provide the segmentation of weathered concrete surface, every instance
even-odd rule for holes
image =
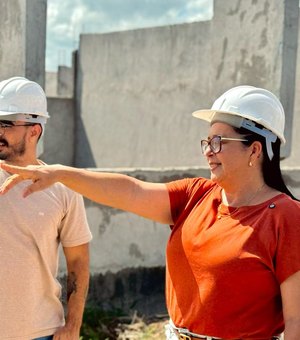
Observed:
[[[205,37],[210,34],[197,34],[197,23],[177,26],[172,26],[101,35],[82,35],[79,56],[79,66],[81,70],[78,80],[82,87],[78,99],[80,103],[81,114],[78,118],[82,123],[82,128],[77,131],[77,138],[81,146],[76,155],[76,164],[84,166],[99,166],[103,167],[124,166],[164,166],[174,162],[169,160],[175,158],[181,164],[178,153],[189,154],[193,152],[180,145],[178,131],[181,127],[186,129],[196,122],[191,119],[189,110],[191,94],[198,98],[198,93],[207,90],[197,87],[198,76],[205,61],[205,55],[197,53],[198,47],[207,45],[209,41]],[[189,142],[189,149],[193,149],[194,161],[197,157],[196,146],[190,141],[196,141],[195,129],[185,137]],[[211,23],[203,24],[203,31],[209,31]],[[85,149],[90,149],[91,159],[87,155]],[[201,80],[208,81],[208,74]],[[95,57],[89,52],[92,47]],[[92,68],[87,65],[95,64]]]
[[[76,93],[77,121],[76,138],[78,147],[75,160],[77,166],[104,167],[192,166],[205,165],[205,160],[201,157],[198,141],[207,134],[206,125],[191,117],[191,112],[196,109],[210,107],[214,99],[230,87],[246,83],[267,88],[279,96],[285,106],[287,117],[286,139],[290,141],[294,95],[294,81],[298,26],[299,0],[265,0],[261,1],[255,0],[215,0],[214,18],[210,21],[105,34],[89,34],[81,36],[78,56]],[[284,149],[286,155],[290,149]]]
[[[214,23],[212,64],[211,73],[214,93],[220,94],[230,87],[242,84],[248,84],[267,88],[276,94],[280,99],[285,109],[286,117],[285,134],[288,142],[282,151],[282,155],[289,156],[291,144],[295,83],[295,73],[297,57],[299,0],[274,1],[264,0],[229,1],[215,0],[214,5],[215,13],[213,23]]]
[[[0,79],[5,79],[17,75],[26,77],[37,82],[43,87],[45,82],[45,59],[46,25],[46,18],[47,0],[0,0]]]

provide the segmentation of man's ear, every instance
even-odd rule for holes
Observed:
[[[31,129],[31,136],[33,137],[37,137],[37,139],[39,138],[42,133],[42,126],[41,128],[40,124],[36,124],[32,126]]]

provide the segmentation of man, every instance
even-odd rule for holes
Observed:
[[[0,333],[0,339],[11,339],[26,340],[39,339],[72,340],[79,339],[80,330],[89,278],[89,256],[88,243],[91,239],[91,234],[87,224],[82,197],[58,183],[26,200],[22,199],[23,184],[17,186],[8,195],[0,197]],[[0,160],[5,163],[22,166],[43,164],[37,157],[37,146],[48,118],[46,97],[42,88],[36,83],[22,77],[13,77],[0,83]],[[61,287],[56,278],[58,269],[58,253],[59,243],[63,248],[68,271],[67,288],[67,309],[66,320],[61,300]],[[0,169],[0,183],[4,182],[9,174]]]

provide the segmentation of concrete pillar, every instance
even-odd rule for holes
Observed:
[[[0,0],[0,79],[5,79],[15,75],[24,76],[35,81],[44,87],[45,79],[45,52],[46,30],[46,18],[47,0]]]
[[[280,89],[279,97],[284,107],[286,115],[285,134],[287,141],[286,145],[283,148],[282,156],[286,157],[290,156],[292,147],[292,136],[294,117],[294,105],[296,92],[296,79],[297,57],[298,41],[299,19],[299,0],[285,0],[283,32],[282,33],[282,65]]]

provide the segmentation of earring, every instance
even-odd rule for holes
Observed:
[[[253,164],[250,160],[249,162],[249,167],[252,167],[253,165]]]

